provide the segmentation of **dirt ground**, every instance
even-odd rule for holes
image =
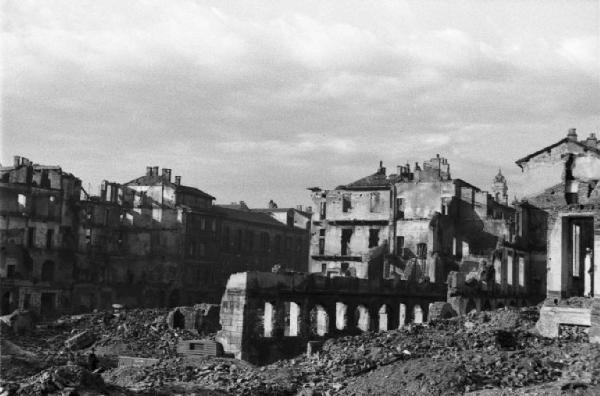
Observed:
[[[538,336],[533,328],[538,315],[537,307],[516,310],[504,309],[385,332],[373,332],[327,340],[317,354],[279,361],[268,366],[258,367],[234,359],[216,358],[189,359],[177,356],[175,347],[180,339],[200,338],[191,332],[170,329],[165,325],[166,310],[130,310],[125,316],[108,320],[104,313],[65,318],[28,336],[2,336],[1,384],[5,394],[67,394],[75,391],[79,394],[165,395],[173,394],[222,395],[456,395],[461,394],[485,396],[494,395],[575,394],[600,395],[600,345],[588,344],[586,328],[564,327],[558,339],[548,339]],[[93,345],[100,358],[103,373],[93,373],[85,369],[85,357],[91,348],[84,348],[74,357],[66,352],[63,346],[65,339],[85,329],[100,335]],[[115,367],[118,354],[159,358],[158,364],[146,367]]]

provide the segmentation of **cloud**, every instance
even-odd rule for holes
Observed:
[[[506,17],[501,9],[469,2],[469,7],[412,2],[366,7],[359,4],[281,2],[266,8],[262,2],[235,3],[185,0],[167,3],[155,1],[48,1],[6,1],[2,43],[4,47],[2,95],[3,109],[2,163],[13,154],[27,155],[37,162],[59,163],[87,181],[97,183],[104,178],[125,181],[137,176],[150,163],[172,168],[185,179],[225,201],[240,199],[257,204],[272,196],[290,205],[307,199],[302,188],[308,185],[336,186],[373,172],[380,158],[388,164],[421,161],[439,153],[450,158],[454,175],[479,184],[488,183],[498,166],[509,169],[506,175],[517,175],[514,159],[560,138],[568,127],[591,129],[599,125],[598,41],[591,13],[553,4],[543,24],[528,24],[527,15]],[[534,3],[523,2],[523,10],[537,9]]]

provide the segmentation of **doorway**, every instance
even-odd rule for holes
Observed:
[[[590,276],[588,273],[589,268],[586,269],[586,265],[589,266],[593,259],[594,236],[593,221],[593,217],[579,217],[575,218],[569,218],[566,230],[567,252],[566,268],[568,275],[568,296],[584,296],[585,284],[591,280],[584,278]]]

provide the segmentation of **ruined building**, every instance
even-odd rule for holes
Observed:
[[[214,197],[196,188],[182,184],[180,176],[172,177],[171,170],[148,166],[144,175],[126,183],[103,182],[98,196],[94,196],[82,189],[80,180],[56,167],[34,165],[29,160],[16,157],[14,166],[0,169],[0,230],[1,236],[0,277],[2,281],[2,315],[17,308],[28,309],[42,316],[51,317],[64,312],[79,312],[108,307],[114,303],[136,306],[172,306],[201,302],[218,302],[230,273],[248,270],[270,270],[276,265],[283,270],[307,271],[309,214],[295,209],[251,210],[245,206],[236,208],[218,207],[213,204]],[[285,213],[283,222],[280,213]]]
[[[386,279],[427,280],[434,283],[448,280],[449,300],[459,312],[505,305],[521,305],[531,300],[539,299],[534,283],[534,271],[528,246],[517,243],[515,220],[520,212],[507,205],[508,197],[506,180],[500,172],[493,180],[493,196],[462,180],[451,178],[449,161],[439,155],[421,164],[398,166],[396,173],[388,175],[382,163],[374,174],[331,190],[312,189],[312,198],[318,210],[312,221],[309,270],[331,276],[350,276],[369,279]]]
[[[77,229],[77,214],[75,208],[81,194],[81,181],[57,166],[45,166],[34,164],[26,158],[15,157],[13,166],[0,168],[0,250],[1,314],[7,314],[19,307],[27,309],[35,307],[44,312],[54,312],[58,306],[69,304],[72,273],[76,265]]]

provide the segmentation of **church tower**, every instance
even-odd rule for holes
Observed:
[[[508,190],[505,176],[502,174],[500,168],[497,175],[494,178],[492,190],[495,201],[504,205],[508,205]]]

